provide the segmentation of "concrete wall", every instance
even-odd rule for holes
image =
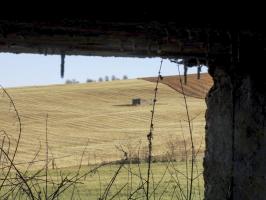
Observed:
[[[262,200],[266,199],[266,107],[266,79],[262,68],[255,73],[252,69],[252,65],[261,65],[263,60],[253,59],[244,60],[237,66],[222,67],[210,66],[210,73],[214,80],[214,85],[210,91],[206,99],[208,109],[206,113],[206,153],[204,161],[205,197],[206,200],[223,200],[227,199],[242,200],[250,199],[255,200]],[[264,58],[257,54],[258,58]]]
[[[214,78],[214,84],[208,94],[207,99],[206,97],[207,102],[206,121],[206,149],[204,163],[205,192],[206,199],[214,200],[215,199],[224,200],[228,198],[230,187],[231,177],[232,155],[232,121],[233,117],[232,110],[233,106],[232,101],[232,87],[230,77],[223,71],[217,68],[212,75]]]

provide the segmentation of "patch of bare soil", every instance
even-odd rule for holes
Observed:
[[[204,99],[206,96],[210,88],[212,87],[213,83],[212,77],[207,73],[204,73],[200,75],[200,79],[197,78],[197,74],[188,74],[187,77],[187,82],[185,85],[184,80],[184,76],[181,76],[181,78],[185,95],[193,97],[198,98]],[[164,76],[162,81],[161,79],[160,82],[167,85],[173,89],[181,93],[182,93],[182,88],[180,83],[180,79],[178,75],[173,75],[175,76]],[[147,81],[155,82],[157,81],[157,77],[146,77],[144,78],[140,78]]]

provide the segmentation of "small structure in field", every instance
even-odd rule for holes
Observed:
[[[132,105],[134,106],[141,105],[141,99],[139,98],[135,98],[133,99],[132,100]]]

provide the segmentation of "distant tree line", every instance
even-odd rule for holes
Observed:
[[[101,77],[99,77],[98,82],[100,82],[107,81],[112,80],[110,81],[121,80],[114,75],[112,75],[110,79],[108,76],[103,77],[105,78],[104,79]],[[127,74],[126,76],[125,74],[122,79],[125,80],[129,79],[128,78]]]
[[[110,81],[121,80],[114,75],[112,75],[109,79],[109,76],[101,77],[98,78],[98,82],[102,82],[104,81],[106,82],[112,80]],[[76,84],[80,82],[75,79],[67,79],[65,83],[68,84]],[[96,80],[88,78],[86,81],[86,83],[96,82]],[[127,74],[126,76],[125,74],[122,78],[122,80],[127,80],[128,78]]]

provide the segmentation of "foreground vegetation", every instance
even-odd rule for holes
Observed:
[[[68,200],[73,196],[73,199],[91,199],[95,200],[102,199],[146,199],[145,183],[147,170],[147,163],[135,164],[128,163],[123,165],[119,164],[108,164],[100,166],[89,166],[75,167],[60,169],[48,170],[48,196],[50,200],[63,179],[67,178],[69,183],[62,187],[55,199]],[[149,194],[150,199],[186,199],[188,188],[186,165],[186,162],[160,162],[152,164],[152,181],[150,195]],[[197,177],[195,177],[193,191],[193,199],[197,200],[202,199],[203,195],[202,162],[197,162]],[[38,189],[32,191],[37,198],[38,196],[38,191],[42,191],[39,195],[40,198],[45,199],[45,171],[43,171],[34,178],[38,179],[38,184],[33,179],[33,184]],[[27,199],[27,194],[24,192],[17,192],[16,189],[10,199],[17,197],[14,199]],[[107,193],[107,188],[114,177],[115,179]],[[29,175],[30,176],[39,172],[36,171],[31,171]],[[120,167],[122,167],[116,177],[114,176],[117,172]],[[7,190],[3,190],[1,198],[5,197],[3,195]],[[73,185],[70,181],[76,181]]]

